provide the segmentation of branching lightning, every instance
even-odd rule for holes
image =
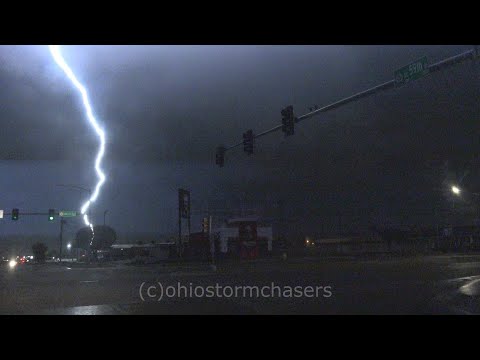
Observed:
[[[91,228],[93,233],[93,226],[89,221],[87,213],[88,209],[93,202],[95,202],[99,194],[100,190],[106,179],[105,175],[101,168],[101,164],[105,151],[105,134],[103,129],[99,125],[93,114],[92,108],[90,104],[86,88],[80,83],[71,69],[65,61],[61,54],[59,45],[49,45],[49,49],[54,60],[67,76],[80,93],[82,98],[87,118],[94,129],[99,138],[100,142],[99,150],[96,157],[95,164],[95,170],[97,174],[98,180],[93,193],[87,201],[81,206],[81,213],[83,216],[85,224]]]

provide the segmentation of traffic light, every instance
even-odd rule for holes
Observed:
[[[216,165],[220,166],[218,167],[223,167],[224,165],[224,160],[225,152],[226,150],[224,146],[219,146],[217,147],[216,156]]]
[[[208,234],[209,232],[209,219],[208,217],[204,217],[202,221],[202,225],[203,233]]]
[[[19,218],[19,209],[12,209],[12,220],[17,221]]]
[[[284,133],[286,138],[288,136],[294,135],[294,129],[295,119],[293,110],[293,106],[290,105],[281,111],[282,119],[282,130]]]
[[[250,155],[253,154],[254,148],[254,137],[253,132],[251,129],[246,132],[246,133],[243,134],[243,141],[244,151],[248,154]]]
[[[48,218],[49,221],[53,221],[54,219],[55,214],[55,210],[53,209],[49,209]]]

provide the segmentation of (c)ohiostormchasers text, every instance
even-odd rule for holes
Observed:
[[[149,284],[145,282],[140,285],[139,294],[142,300],[149,299],[158,299],[160,302],[164,297],[171,298],[272,298],[329,298],[333,295],[332,286],[321,286],[317,285],[313,286],[286,286],[278,285],[272,282],[270,284],[261,286],[257,285],[223,285],[216,283],[213,285],[194,285],[192,282],[185,285],[178,281],[175,285],[165,285],[160,282]]]

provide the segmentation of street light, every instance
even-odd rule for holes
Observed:
[[[70,259],[70,261],[72,261],[73,263],[71,248],[72,247],[71,243],[68,243],[67,246],[68,251]]]
[[[74,184],[56,184],[56,186],[79,190],[87,192],[89,195],[89,199],[88,197],[89,201],[92,195],[92,190],[89,188],[81,186]],[[61,223],[60,234],[60,258],[61,256],[62,248],[63,228],[64,220],[61,220],[60,225]],[[71,245],[70,244],[66,247],[70,250]],[[87,217],[89,214],[89,212],[87,212]]]
[[[88,188],[73,184],[56,184],[56,186],[71,188],[85,191],[89,193],[90,197],[92,192],[90,188]]]
[[[457,186],[453,186],[452,185],[451,190],[455,195],[459,195],[461,192],[460,188],[457,187]],[[467,191],[466,192],[467,194],[472,195],[479,197],[480,195],[480,193],[473,192]]]
[[[470,197],[471,196],[480,197],[480,193],[468,191],[469,190],[461,190],[458,186],[452,185],[451,188],[452,193],[459,197],[460,197],[461,193],[464,192],[465,192],[466,196]],[[452,209],[454,209],[455,205],[455,200],[456,199],[452,198]]]
[[[56,186],[79,190],[87,192],[89,195],[89,201],[92,196],[92,190],[89,188],[73,184],[56,184]],[[89,215],[88,211],[87,214],[88,215]]]
[[[87,199],[90,199],[92,195],[92,190],[89,188],[73,184],[56,184],[56,186],[79,190],[87,192],[89,194],[89,198]],[[91,213],[87,212],[87,216],[89,216],[89,214]]]

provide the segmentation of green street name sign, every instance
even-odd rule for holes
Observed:
[[[395,71],[394,76],[395,74],[395,86],[401,86],[411,81],[416,80],[428,74],[429,73],[427,56],[425,56],[418,60]]]
[[[75,211],[60,211],[59,214],[60,217],[75,217],[77,216],[77,212]]]

